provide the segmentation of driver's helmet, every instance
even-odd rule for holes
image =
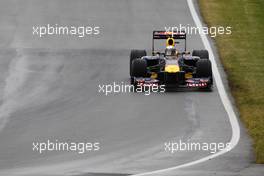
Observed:
[[[165,50],[165,55],[168,56],[177,56],[177,52],[175,47],[173,46],[167,46]]]

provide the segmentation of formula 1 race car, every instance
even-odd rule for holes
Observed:
[[[193,50],[192,53],[186,51],[186,33],[184,32],[153,31],[152,46],[152,56],[147,56],[146,50],[132,50],[130,54],[130,72],[131,82],[134,86],[155,85],[163,85],[167,88],[195,88],[202,89],[211,90],[213,83],[213,79],[212,72],[211,63],[209,59],[209,55],[207,50]],[[166,48],[164,52],[160,52],[155,50],[154,44],[156,39],[162,39],[166,40]],[[180,52],[176,46],[180,41],[184,41],[184,50]]]

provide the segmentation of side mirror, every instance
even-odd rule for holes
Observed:
[[[190,52],[191,51],[185,51],[181,54],[188,54],[189,56]]]

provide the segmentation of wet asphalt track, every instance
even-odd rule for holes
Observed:
[[[182,0],[107,0],[89,1],[79,0],[75,1],[63,0],[46,1],[34,0],[6,1],[0,0],[0,94],[1,98],[0,115],[0,175],[105,175],[100,173],[132,174],[161,169],[182,164],[211,154],[204,151],[176,152],[172,154],[164,151],[164,142],[172,141],[215,142],[228,142],[231,137],[231,130],[228,117],[222,105],[216,88],[211,92],[172,92],[164,94],[153,94],[149,96],[131,93],[110,95],[106,96],[98,92],[98,85],[119,82],[129,83],[128,56],[131,48],[146,49],[151,49],[152,29],[164,29],[164,26],[174,26],[180,23],[194,25],[186,1]],[[242,130],[242,139],[238,146],[231,152],[214,160],[170,174],[190,175],[207,174],[231,175],[240,171],[249,165],[252,160],[252,156],[247,138]],[[82,38],[70,36],[49,36],[41,38],[32,35],[32,26],[48,23],[79,26],[90,25],[101,26],[100,35]],[[74,152],[47,152],[40,154],[32,150],[32,142],[39,142],[49,140],[53,141],[100,142],[101,151],[82,154]],[[188,48],[203,49],[199,35],[188,36]]]

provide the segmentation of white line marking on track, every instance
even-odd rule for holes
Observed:
[[[231,150],[238,144],[240,137],[240,129],[236,114],[235,113],[231,102],[227,94],[220,75],[214,55],[214,54],[208,39],[205,34],[201,33],[200,34],[203,43],[205,47],[208,51],[209,53],[209,57],[212,63],[213,74],[215,81],[220,97],[221,100],[228,115],[232,130],[232,137],[230,141],[230,145],[229,148],[226,148],[216,153],[197,160],[173,167],[168,168],[154,171],[137,174],[133,175],[134,176],[143,176],[157,174],[161,174],[166,172],[173,171],[178,169],[183,168],[201,163],[217,157],[226,153]],[[193,0],[187,0],[188,5],[193,19],[195,23],[198,28],[202,28],[202,24],[195,9],[193,2]]]

